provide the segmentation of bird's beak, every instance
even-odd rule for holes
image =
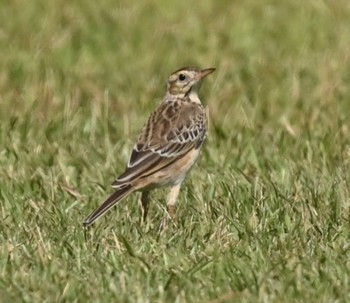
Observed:
[[[210,74],[216,70],[215,68],[209,68],[201,70],[199,75],[199,79],[201,79],[205,77]]]

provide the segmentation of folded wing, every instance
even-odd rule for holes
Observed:
[[[207,117],[206,112],[202,105],[189,102],[171,102],[169,101],[162,104],[150,117],[145,125],[141,134],[131,154],[128,165],[125,172],[111,185],[116,188],[122,188],[131,184],[134,180],[148,176],[171,164],[178,159],[182,157],[195,148],[199,148],[202,144],[206,137],[207,127]]]

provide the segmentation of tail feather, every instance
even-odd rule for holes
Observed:
[[[101,206],[100,206],[87,217],[83,223],[84,226],[87,227],[91,225],[102,216],[107,212],[116,204],[132,192],[135,190],[129,185],[117,191],[112,194],[103,202]]]

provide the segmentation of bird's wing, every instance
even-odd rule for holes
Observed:
[[[148,176],[171,164],[173,162],[182,157],[195,148],[199,148],[205,139],[207,131],[207,115],[205,110],[202,105],[196,103],[176,101],[172,102],[164,102],[153,112],[145,125],[133,150],[125,172],[111,185],[116,188],[121,188],[138,178]]]

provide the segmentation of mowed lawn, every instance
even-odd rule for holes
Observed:
[[[114,1],[17,0],[1,2],[0,18],[0,302],[7,302],[350,302],[350,4],[349,0],[325,1],[276,1],[270,0],[224,1]],[[200,96],[211,110],[210,134],[201,157],[181,191],[176,220],[164,233],[159,234],[159,227],[166,210],[166,189],[154,192],[147,223],[142,225],[138,193],[130,196],[88,230],[83,230],[82,221],[112,191],[110,184],[124,169],[134,142],[142,125],[164,95],[166,80],[171,72],[187,65],[218,69],[205,80]]]

